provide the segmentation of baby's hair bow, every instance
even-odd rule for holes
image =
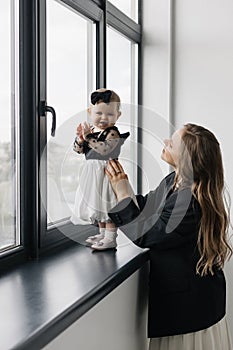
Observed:
[[[111,98],[112,92],[111,90],[107,90],[103,92],[100,92],[96,91],[91,94],[91,102],[94,106],[99,100],[101,100],[105,103],[109,103]]]

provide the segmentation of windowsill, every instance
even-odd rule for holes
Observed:
[[[142,249],[136,246],[120,233],[120,242],[116,251],[110,250],[101,252],[93,251],[89,248],[82,245],[76,244],[55,254],[44,257],[37,261],[26,262],[0,278],[0,289],[1,293],[0,304],[0,319],[1,329],[0,350],[17,349],[40,349],[44,346],[95,305],[99,301],[144,264],[149,258],[148,249]]]

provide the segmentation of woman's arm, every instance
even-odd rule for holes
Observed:
[[[125,199],[118,203],[108,214],[111,219],[134,243],[143,248],[150,248],[155,247],[159,249],[167,249],[184,244],[194,236],[197,237],[200,219],[200,212],[196,211],[194,208],[193,198],[190,199],[190,190],[185,190],[179,194],[180,198],[179,199],[177,193],[172,195],[158,206],[150,202],[156,201],[155,193],[148,194],[147,202],[142,210],[138,209],[130,198]],[[155,210],[152,213],[151,206],[152,204]]]
[[[109,212],[109,216],[114,223],[136,244],[142,247],[156,247],[161,249],[165,249],[183,244],[194,235],[197,236],[200,218],[200,213],[195,209],[193,197],[190,188],[175,192],[168,196],[168,193],[174,178],[174,174],[171,174],[162,181],[156,190],[149,193],[146,197],[140,196],[137,197],[139,207],[137,207],[127,192],[127,180],[121,182],[124,178],[125,174],[119,162],[112,161],[108,168],[109,179],[117,196],[119,203]]]
[[[126,198],[130,198],[131,196],[130,186],[129,184],[128,177],[119,161],[117,160],[109,160],[108,166],[107,167],[105,171],[108,177],[114,192],[115,192],[118,202],[121,201]]]

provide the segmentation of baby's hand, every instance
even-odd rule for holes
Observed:
[[[82,135],[84,139],[85,139],[88,134],[93,133],[93,131],[89,123],[85,121],[84,122],[82,125]]]
[[[80,141],[83,142],[84,141],[83,132],[83,128],[81,123],[80,123],[77,128],[77,129],[76,133]]]

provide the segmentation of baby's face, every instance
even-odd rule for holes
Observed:
[[[113,102],[108,103],[110,104],[103,103],[105,102],[101,102],[93,106],[91,106],[89,110],[90,112],[90,116],[92,120],[93,125],[98,128],[102,130],[106,129],[108,127],[114,126],[121,113],[118,111],[117,107],[117,103]]]

